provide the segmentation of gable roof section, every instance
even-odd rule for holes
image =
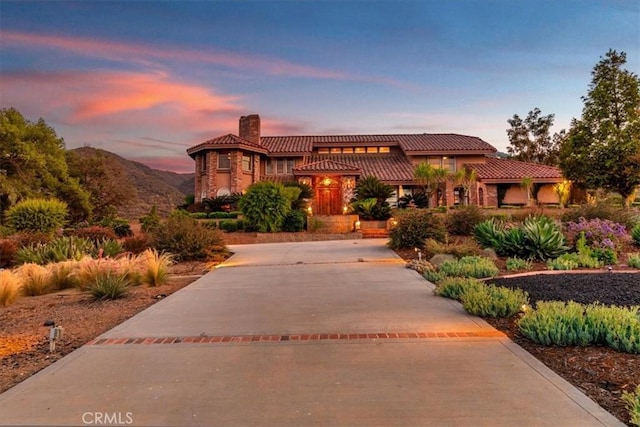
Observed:
[[[508,159],[504,159],[488,157],[485,163],[477,163],[465,165],[468,167],[475,170],[480,181],[487,183],[495,183],[520,182],[523,178],[528,177],[532,178],[534,182],[560,182],[563,178],[561,170],[557,167]]]
[[[294,173],[312,174],[340,172],[342,174],[347,174],[360,175],[362,172],[361,168],[352,164],[349,164],[327,159],[323,159],[318,161],[302,165],[293,169]]]
[[[263,146],[244,139],[232,134],[228,134],[220,137],[214,138],[192,147],[187,150],[188,155],[192,156],[196,153],[203,150],[210,149],[240,148],[248,151],[261,153],[263,154],[267,154],[267,150]]]
[[[413,166],[403,154],[337,154],[335,155],[313,155],[308,158],[308,165],[324,162],[331,162],[335,164],[342,164],[361,170],[361,176],[376,176],[382,181],[389,184],[413,184]],[[299,169],[305,168],[303,164]]]

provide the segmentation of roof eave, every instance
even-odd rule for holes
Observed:
[[[478,177],[478,181],[485,184],[513,184],[515,183],[520,184],[523,178],[511,177],[513,178],[486,178]],[[555,183],[562,182],[564,178],[560,177],[555,178],[532,178],[532,183]]]
[[[454,155],[482,155],[491,154],[495,153],[495,150],[439,150],[410,150],[406,149],[402,151],[404,151],[406,155]]]

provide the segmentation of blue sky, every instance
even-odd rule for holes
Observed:
[[[0,108],[15,107],[31,120],[43,117],[71,148],[87,145],[102,148],[161,169],[191,173],[194,164],[185,152],[187,147],[226,133],[236,133],[240,115],[260,113],[264,135],[415,133],[456,133],[477,136],[506,152],[508,120],[513,114],[524,116],[535,107],[556,115],[555,131],[568,127],[572,118],[580,116],[592,68],[610,48],[628,53],[627,69],[640,74],[640,1],[514,1],[510,0],[390,1],[162,1],[43,1],[0,1]]]

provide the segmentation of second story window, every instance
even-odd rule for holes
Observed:
[[[220,169],[230,169],[231,166],[230,153],[226,152],[219,152],[217,158],[217,168]]]
[[[243,155],[242,160],[242,167],[243,171],[249,171],[249,172],[253,170],[253,162],[252,155]]]
[[[266,165],[266,175],[281,174],[291,174],[295,165],[294,159],[288,158],[280,158],[276,159],[269,159]]]

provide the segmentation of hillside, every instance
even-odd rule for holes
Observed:
[[[129,160],[111,152],[90,147],[83,147],[72,150],[82,155],[89,155],[93,152],[99,151],[111,161],[123,169],[137,191],[137,197],[136,201],[121,209],[118,215],[130,219],[136,219],[148,213],[155,203],[160,213],[166,215],[177,206],[183,203],[186,195],[193,193],[194,181],[194,174],[181,174],[153,169],[141,163]]]

